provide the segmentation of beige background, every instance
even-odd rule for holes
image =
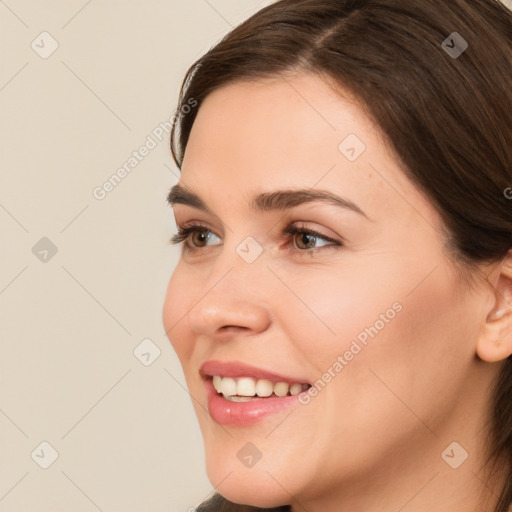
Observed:
[[[52,0],[0,0],[0,119],[2,150],[0,177],[0,512],[85,511],[187,511],[204,499],[212,489],[204,469],[202,440],[178,361],[164,333],[161,317],[165,289],[179,253],[166,242],[175,229],[170,208],[165,204],[166,193],[179,177],[168,152],[168,137],[161,126],[173,115],[181,80],[188,66],[232,27],[270,1],[246,0]],[[156,144],[101,201],[92,194],[151,137]],[[48,238],[58,251],[54,254],[43,237]]]
[[[229,0],[91,0],[1,0],[0,7],[1,68],[0,73],[0,117],[2,148],[0,179],[0,511],[60,511],[186,511],[204,499],[212,489],[204,469],[202,440],[179,363],[164,333],[161,315],[166,287],[179,252],[166,243],[175,229],[171,209],[164,203],[168,190],[179,179],[168,149],[168,136],[160,143],[153,132],[173,115],[181,80],[188,66],[233,26],[268,2]],[[150,136],[158,143],[102,201],[93,197],[93,188],[102,185]],[[149,367],[134,356],[133,350],[147,337],[162,353]],[[32,247],[45,236],[57,247],[58,253],[33,255]],[[51,461],[52,452],[42,442],[47,441],[58,453],[58,458],[46,470],[39,466]],[[45,30],[59,43],[56,51],[47,57],[53,43],[49,36],[38,36]]]

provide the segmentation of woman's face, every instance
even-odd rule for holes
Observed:
[[[228,84],[210,94],[201,106],[191,132],[179,184],[200,198],[205,208],[178,193],[171,198],[178,226],[202,225],[190,235],[169,283],[163,311],[164,326],[182,365],[204,440],[208,477],[221,494],[232,500],[264,507],[291,502],[291,495],[304,505],[341,492],[355,496],[370,481],[377,483],[391,473],[409,483],[412,497],[436,472],[451,478],[453,471],[440,455],[453,440],[469,451],[479,424],[485,397],[478,380],[482,372],[475,354],[476,334],[484,312],[477,296],[461,287],[457,272],[443,250],[442,224],[436,209],[406,177],[377,128],[355,101],[342,98],[317,76],[303,75],[292,78]],[[241,403],[218,396],[209,404],[212,382],[204,373],[231,377],[279,375],[272,379],[315,385],[317,390],[285,398],[261,398]],[[259,373],[234,367],[201,367],[206,361],[243,363],[259,369]],[[339,202],[307,196],[322,192],[340,197]],[[303,194],[288,198],[281,193],[302,190]],[[291,225],[305,233],[285,234]],[[252,204],[262,194],[273,196]]]

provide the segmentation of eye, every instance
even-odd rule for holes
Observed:
[[[343,245],[342,243],[304,226],[290,225],[284,229],[282,239],[286,240],[290,238],[295,241],[294,248],[290,249],[300,254],[311,254],[323,248],[335,248]],[[319,240],[325,242],[319,246],[317,244]]]
[[[208,227],[198,224],[194,224],[186,226],[178,226],[178,230],[177,234],[173,235],[170,240],[170,243],[174,245],[178,244],[184,241],[186,248],[191,250],[198,249],[202,247],[206,247],[205,243],[213,237],[217,237]]]
[[[311,255],[320,250],[330,248],[334,248],[344,245],[339,241],[335,240],[309,228],[292,224],[287,226],[283,231],[280,237],[280,242],[289,242],[292,240],[295,242],[289,250],[299,254],[307,254]],[[178,233],[170,238],[170,243],[174,245],[185,241],[185,250],[194,251],[208,246],[207,242],[214,237],[219,238],[207,227],[200,224],[192,224],[187,226],[178,226]],[[318,241],[323,241],[322,245],[318,246]],[[209,244],[213,246],[218,244]]]

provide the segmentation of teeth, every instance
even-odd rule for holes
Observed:
[[[250,397],[255,395],[255,387],[256,383],[255,383],[254,379],[248,377],[238,378],[236,385],[236,394],[240,396]]]
[[[221,387],[222,377],[218,376],[214,376],[213,379],[213,385],[217,392],[220,393],[221,393]]]
[[[256,382],[255,387],[255,391],[258,397],[268,397],[272,395],[274,386],[273,385],[271,381],[266,379],[260,379]]]
[[[308,388],[308,384],[295,383],[291,384],[284,382],[280,382],[274,383],[267,379],[254,379],[250,377],[241,377],[236,379],[228,377],[213,376],[213,385],[216,391],[232,401],[249,401],[253,396],[264,397],[269,397],[273,394],[279,397],[283,397],[289,395],[295,395]]]
[[[250,401],[254,398],[250,397],[238,396],[234,395],[236,396],[226,396],[225,398],[228,400],[235,402],[245,402]]]
[[[290,386],[290,393],[291,395],[295,395],[299,393],[303,390],[303,386],[301,384],[295,383]]]
[[[278,382],[274,387],[274,392],[277,396],[282,397],[287,395],[289,390],[289,384],[284,382]]]
[[[225,396],[237,395],[237,385],[235,380],[231,378],[223,378],[221,382],[221,393]]]

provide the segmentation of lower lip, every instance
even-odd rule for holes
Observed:
[[[242,426],[250,425],[260,421],[268,416],[282,411],[297,403],[300,394],[282,397],[262,398],[244,402],[234,402],[226,399],[216,391],[211,378],[205,380],[205,385],[207,390],[208,410],[212,418],[218,423],[223,425]]]

